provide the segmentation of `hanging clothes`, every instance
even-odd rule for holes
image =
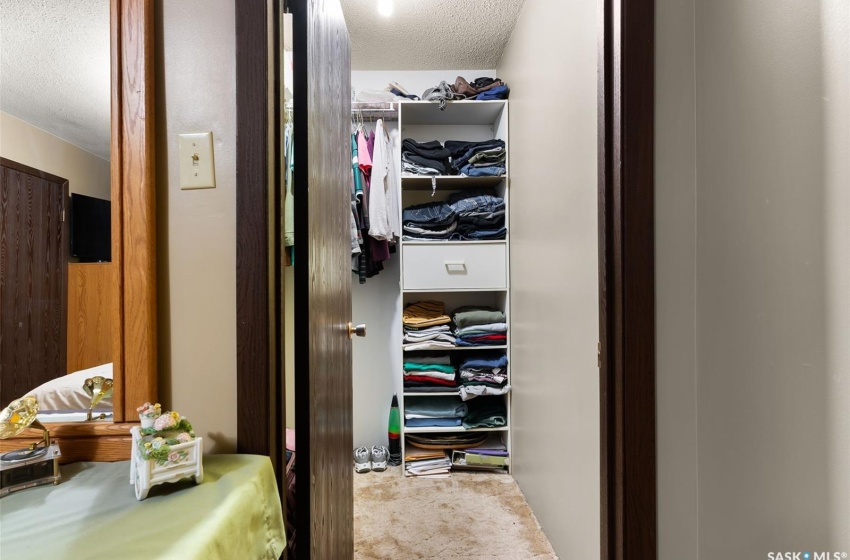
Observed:
[[[391,137],[385,129],[383,120],[379,119],[376,124],[374,157],[372,161],[372,173],[369,208],[370,216],[370,223],[369,234],[376,239],[386,241],[393,241],[399,237],[400,229],[398,225],[398,186],[393,157],[394,150]]]
[[[291,247],[295,245],[294,222],[294,147],[293,126],[291,122],[287,122],[284,127],[284,247]]]

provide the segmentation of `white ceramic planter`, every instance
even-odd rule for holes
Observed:
[[[134,426],[131,430],[132,438],[131,463],[130,484],[134,485],[137,500],[144,500],[147,496],[150,488],[158,484],[177,481],[189,477],[193,477],[196,484],[203,481],[203,448],[202,437],[197,437],[192,441],[170,446],[170,460],[164,464],[159,464],[153,460],[145,460],[139,448],[138,443],[143,437],[139,427]]]

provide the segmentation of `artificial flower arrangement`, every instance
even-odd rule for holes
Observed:
[[[190,442],[196,437],[191,424],[186,418],[175,411],[170,411],[158,415],[147,427],[143,424],[140,433],[143,437],[139,438],[138,445],[142,460],[153,460],[159,465],[174,464],[184,461],[188,456],[186,449],[177,451],[172,450],[172,446]],[[144,414],[157,413],[161,412],[161,406],[157,404],[146,403],[137,409],[141,418],[145,418]]]
[[[142,428],[150,428],[153,424],[154,420],[161,415],[161,406],[159,403],[153,404],[147,402],[138,408],[137,408],[142,426]]]

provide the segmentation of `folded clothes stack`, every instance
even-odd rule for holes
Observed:
[[[433,141],[421,143],[409,138],[403,140],[401,149],[402,159],[402,172],[423,175],[452,175],[452,167],[449,159],[450,153],[439,141]]]
[[[459,426],[464,422],[468,412],[468,405],[459,398],[452,396],[434,396],[426,398],[419,398],[413,397],[406,400],[404,414],[406,427],[450,427]]]
[[[504,397],[492,396],[478,398],[467,403],[468,409],[463,418],[462,424],[466,429],[481,428],[487,427],[492,428],[505,426],[507,421],[507,412]]]
[[[505,202],[503,198],[497,196],[493,189],[474,189],[451,194],[448,199],[449,206],[457,216],[457,226],[455,232],[460,239],[469,240],[490,240],[505,239],[507,232],[505,225]]]
[[[402,322],[404,331],[403,350],[419,350],[437,348],[450,348],[455,346],[455,338],[452,334],[449,325],[451,319],[445,312],[444,303],[435,301],[423,301],[409,305],[404,309]]]
[[[425,353],[406,355],[403,366],[404,371],[403,384],[405,392],[414,392],[421,393],[450,391],[457,388],[456,370],[447,354],[435,355]]]
[[[459,366],[460,376],[460,396],[463,401],[467,401],[476,397],[487,395],[504,395],[510,391],[510,387],[507,383],[507,367],[508,363],[506,354],[498,354],[488,353],[469,357],[463,360]]]
[[[455,310],[453,314],[453,320],[456,328],[455,333],[457,346],[495,346],[507,344],[507,327],[504,312],[485,306],[464,306]]]
[[[444,200],[410,206],[402,210],[402,220],[403,240],[413,240],[418,241],[459,239],[455,231],[458,225],[458,215]]]
[[[445,149],[449,151],[453,168],[461,175],[473,177],[480,176],[500,176],[506,173],[506,150],[504,140],[493,139],[484,141],[472,142],[450,140],[445,143]]]

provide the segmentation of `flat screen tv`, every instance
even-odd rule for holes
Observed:
[[[78,194],[71,194],[70,235],[71,255],[80,259],[81,262],[111,262],[111,201]]]

